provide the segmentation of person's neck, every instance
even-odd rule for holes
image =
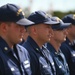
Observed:
[[[32,37],[33,39],[37,44],[41,49],[43,47],[41,46],[45,43],[43,41],[36,38]]]
[[[54,48],[56,51],[57,53],[59,49],[61,45],[62,44],[55,41],[51,41],[50,43]]]

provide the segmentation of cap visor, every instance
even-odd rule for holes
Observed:
[[[59,22],[49,21],[47,22],[43,22],[46,24],[54,25],[55,24],[59,24]]]
[[[58,28],[60,29],[64,29],[70,26],[72,24],[70,23],[65,23],[61,24],[62,25]]]
[[[72,24],[70,23],[63,23],[61,24],[60,22],[60,24],[52,26],[52,29],[60,29],[61,30],[66,28],[70,26]]]
[[[25,18],[22,19],[16,22],[17,24],[26,26],[34,24],[35,23]]]

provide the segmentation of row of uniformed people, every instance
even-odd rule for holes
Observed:
[[[27,49],[30,55],[30,57],[31,61],[30,59],[32,74],[35,75],[70,75],[70,74],[69,70],[68,65],[65,58],[63,53],[61,52],[60,47],[61,44],[64,40],[65,42],[66,37],[66,33],[67,33],[65,29],[71,25],[71,23],[65,23],[57,17],[53,17],[51,18],[45,13],[41,11],[37,11],[33,13],[27,18],[30,20],[34,22],[36,24],[28,26],[27,25],[26,29],[28,33],[28,35],[29,35],[27,39],[22,45],[23,46]],[[47,41],[48,43],[49,41],[49,48],[48,48],[47,44],[48,45]]]
[[[43,38],[45,38],[45,36],[43,36],[43,32],[46,34],[46,32],[45,31],[42,31],[42,28],[41,31],[42,31],[42,34],[41,34],[40,30],[38,29],[38,31],[39,33],[38,33],[38,39],[41,41],[39,43],[38,40],[31,36],[31,35],[28,36],[27,41],[23,45],[25,48],[28,48],[28,50],[29,52],[32,57],[31,57],[32,63],[31,64],[33,64],[34,61],[34,59],[32,60],[32,58],[34,58],[35,56],[34,54],[36,54],[37,57],[38,57],[38,60],[36,60],[36,58],[35,59],[36,61],[40,62],[41,61],[42,64],[43,64],[42,67],[44,66],[47,66],[44,69],[43,68],[41,68],[43,72],[45,72],[44,74],[42,73],[43,75],[48,75],[46,73],[48,73],[48,72],[44,71],[46,69],[47,70],[47,68],[49,68],[49,66],[47,65],[50,64],[52,70],[53,75],[57,74],[56,75],[74,75],[75,74],[75,42],[74,42],[75,41],[75,14],[70,14],[63,17],[63,19],[62,19],[63,21],[60,20],[58,17],[53,17],[51,18],[52,21],[60,22],[60,24],[51,24],[52,26],[51,26],[53,30],[52,32],[50,31],[50,37],[48,43],[45,44],[45,45],[40,47],[40,43],[45,40]],[[32,21],[35,22],[35,26],[36,24],[40,23],[39,20],[41,21],[41,19],[39,18],[38,17],[40,14],[38,15],[39,12],[38,11],[34,13],[31,14],[28,19]],[[33,38],[31,40],[34,40],[35,41],[35,43],[31,42],[31,44],[33,44],[33,45],[31,45],[31,46],[29,45],[29,46],[27,46],[27,43],[30,43],[30,39],[29,38]],[[34,70],[35,69],[35,73],[37,71],[38,68],[35,69],[35,65],[34,66],[33,65],[31,66],[33,68],[32,70]],[[35,49],[34,48],[32,52],[30,50],[32,50],[31,46],[33,46]],[[48,63],[48,64],[44,64],[43,61],[46,60],[46,63]],[[36,43],[39,46],[39,48],[37,46],[34,45]],[[43,60],[42,59],[40,59],[41,56],[43,57]],[[35,20],[39,19],[38,21]],[[46,40],[44,43],[47,42]],[[40,56],[38,56],[39,54],[40,53]],[[27,28],[27,30],[30,30]],[[40,48],[40,51],[39,51],[39,48]],[[34,51],[37,51],[34,53]],[[30,48],[28,48],[30,46]],[[37,65],[38,66],[39,64]],[[65,22],[63,23],[63,22]],[[38,53],[38,52],[40,52]],[[44,58],[46,58],[44,59]],[[41,72],[39,71],[39,72]],[[41,13],[41,12],[40,12]],[[42,15],[42,14],[41,14]],[[37,22],[38,22],[38,23]],[[31,32],[31,31],[30,31]],[[41,36],[42,35],[42,36]],[[34,47],[35,46],[35,47]],[[49,51],[48,51],[49,50]],[[39,61],[38,60],[39,60]],[[50,61],[50,62],[49,62]],[[36,63],[36,62],[35,62]],[[34,72],[33,73],[34,73]],[[38,74],[37,75],[38,75]]]
[[[60,48],[61,43],[66,40],[66,29],[67,27],[70,28],[71,23],[65,23],[57,17],[49,17],[45,12],[41,11],[37,11],[31,14],[28,18],[28,21],[25,17],[24,19],[24,13],[23,15],[22,9],[17,6],[13,4],[7,4],[1,7],[0,8],[0,75],[70,75],[70,71],[69,70],[68,65],[64,56]],[[25,27],[28,34],[27,40],[22,44],[22,46],[18,45],[18,44],[22,39],[24,31],[24,29]],[[48,48],[48,44],[49,46],[51,48]],[[22,47],[23,45],[25,47]],[[50,43],[47,43],[48,42]]]
[[[43,73],[41,74],[46,75],[46,72],[48,75],[48,71],[47,72],[43,70],[47,70],[47,68],[49,68],[48,64],[49,65],[50,64],[52,71],[53,75],[55,74],[58,75],[74,75],[75,71],[74,72],[75,62],[75,43],[72,42],[75,40],[75,32],[74,34],[75,28],[75,16],[74,14],[70,14],[66,16],[62,19],[63,21],[62,21],[57,17],[52,17],[51,20],[53,21],[60,22],[60,24],[54,24],[51,26],[53,30],[54,31],[50,32],[50,36],[49,41],[45,41],[47,42],[49,42],[44,45],[44,47],[43,45],[42,47],[43,43],[40,48],[40,42],[41,44],[43,40],[44,42],[43,38],[46,38],[43,35],[43,31],[46,35],[46,32],[41,29],[42,33],[42,36],[40,35],[41,33],[39,29],[38,30],[39,34],[38,32],[38,36],[40,41],[39,43],[38,40],[34,37],[30,35],[32,31],[30,31],[29,27],[26,28],[29,34],[29,35],[26,41],[23,45],[28,51],[30,53],[31,59],[31,65],[33,74],[36,75],[34,74],[38,75],[40,71],[36,74],[36,72],[38,68],[39,64],[35,62],[40,62],[38,63],[42,64],[41,68],[43,72]],[[37,17],[40,15],[37,13],[42,13],[38,11],[33,13],[27,18],[30,20],[36,23],[34,24],[37,25],[41,22],[38,21],[36,20],[39,19],[41,21],[41,19]],[[39,47],[39,49],[35,44],[34,46],[35,42]],[[41,55],[44,58],[40,59]],[[38,65],[36,66],[34,65],[33,62],[36,64]],[[43,66],[47,66],[44,69],[43,68]],[[46,63],[42,63],[44,62],[45,59],[46,61]],[[36,58],[34,59],[32,61],[32,58]],[[65,23],[63,23],[64,20]],[[39,55],[40,52],[40,57]],[[32,41],[33,39],[33,43]],[[31,43],[31,47],[30,45]],[[34,25],[33,26],[34,28]]]

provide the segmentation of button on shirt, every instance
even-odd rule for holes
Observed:
[[[18,53],[18,57],[15,53],[15,52],[12,51],[12,49],[10,49],[6,42],[0,37],[0,75],[31,75],[30,63],[29,59],[28,55],[29,57],[29,55],[25,48],[17,44],[16,46],[15,44],[15,51],[16,49]],[[13,50],[14,50],[14,49],[13,48]]]
[[[48,49],[51,53],[52,57],[53,57],[56,69],[56,75],[70,75],[69,72],[69,70],[68,65],[64,56],[60,49],[59,49],[57,53],[53,46],[49,43],[47,43],[47,47]]]

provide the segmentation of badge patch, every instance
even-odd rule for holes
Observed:
[[[24,66],[25,68],[29,68],[30,66],[30,64],[28,60],[24,61]]]

